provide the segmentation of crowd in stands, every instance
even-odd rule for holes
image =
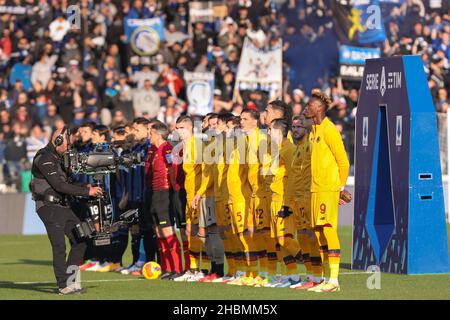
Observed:
[[[301,113],[312,91],[317,88],[329,93],[334,102],[329,115],[341,131],[349,154],[353,155],[354,121],[357,107],[359,83],[342,81],[339,77],[338,49],[341,41],[335,33],[331,0],[225,0],[229,16],[214,23],[189,23],[189,0],[80,0],[0,0],[0,6],[17,6],[30,8],[25,14],[0,13],[0,185],[17,186],[22,171],[27,169],[36,151],[47,144],[52,131],[67,124],[76,125],[91,121],[113,127],[128,123],[135,117],[157,118],[173,128],[177,117],[188,112],[183,72],[188,71],[215,71],[214,112],[225,110],[239,113],[245,106],[264,111],[269,98],[266,92],[251,91],[236,93],[234,84],[243,42],[246,36],[262,46],[269,46],[274,39],[283,38],[283,91],[278,95],[292,106],[294,116]],[[411,54],[421,55],[437,112],[446,112],[450,107],[449,87],[450,31],[450,17],[447,0],[442,0],[442,9],[436,10],[429,7],[429,1],[405,0],[402,5],[382,4],[387,40],[379,45],[384,56]],[[124,18],[150,18],[158,16],[164,17],[166,40],[161,43],[158,53],[150,57],[137,57],[125,42]],[[80,9],[80,25],[74,28],[67,18],[67,8],[76,3]]]

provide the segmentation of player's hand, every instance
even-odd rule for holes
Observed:
[[[201,197],[201,195],[197,194],[196,194],[193,199],[191,205],[193,209],[196,209],[198,205],[198,203]]]
[[[103,193],[103,191],[101,187],[94,186],[90,186],[89,189],[89,196],[94,197],[98,197],[102,195]]]
[[[352,198],[352,197],[351,193],[346,190],[344,190],[340,192],[340,194],[339,205],[343,205],[348,203],[351,202]]]

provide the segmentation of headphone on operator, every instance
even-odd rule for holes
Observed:
[[[67,130],[67,127],[65,126],[64,125],[63,129],[60,134],[56,137],[54,142],[55,146],[61,146],[64,142],[64,134]]]

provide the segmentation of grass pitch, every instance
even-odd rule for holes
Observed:
[[[88,293],[83,295],[62,297],[55,294],[56,289],[51,260],[51,248],[47,236],[0,236],[0,299],[48,299],[67,300],[90,299],[152,299],[191,300],[211,299],[215,300],[286,299],[302,300],[313,299],[450,299],[450,274],[442,275],[429,275],[413,276],[381,274],[381,289],[367,289],[367,281],[371,274],[350,269],[351,257],[351,227],[342,227],[340,231],[342,254],[341,273],[340,278],[341,292],[335,293],[322,293],[306,292],[290,289],[239,287],[219,284],[205,283],[176,283],[172,281],[148,280],[112,273],[102,273],[82,272],[81,278]],[[123,260],[126,265],[132,260],[129,247]],[[299,266],[299,271],[304,272],[303,266]]]

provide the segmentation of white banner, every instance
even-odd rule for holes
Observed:
[[[188,111],[189,114],[201,115],[205,115],[210,112],[212,112],[213,106],[214,82],[214,73],[210,72],[189,72],[185,71],[184,74],[184,78],[186,82],[187,97],[189,102]]]
[[[240,90],[259,90],[268,91],[281,90],[282,86],[282,43],[271,49],[267,50],[258,49],[246,37],[244,44],[238,69],[236,81],[237,85]]]

